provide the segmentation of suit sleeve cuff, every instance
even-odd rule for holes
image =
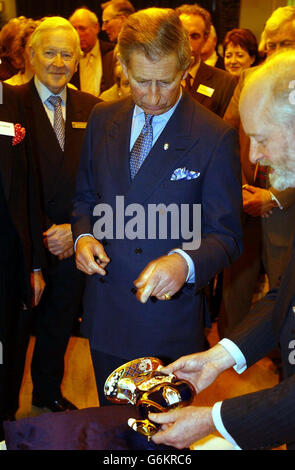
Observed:
[[[96,238],[92,235],[94,234],[86,233],[84,234],[82,234],[78,236],[74,244],[74,250],[76,253],[76,245],[79,239],[85,236],[89,236],[93,238]]]
[[[188,283],[194,283],[195,281],[195,270],[194,263],[191,258],[186,252],[181,249],[177,249],[179,248],[172,250],[167,254],[170,255],[176,253],[180,254],[186,261],[188,266],[188,272],[187,277],[185,282]]]
[[[226,338],[224,338],[219,342],[234,359],[236,364],[233,367],[235,371],[239,374],[243,373],[247,368],[247,363],[245,357],[241,351],[236,344],[232,341]]]
[[[229,434],[224,426],[221,415],[221,410],[222,402],[219,402],[215,403],[212,409],[212,418],[215,426],[217,430],[224,438],[225,439],[233,445],[235,450],[242,450],[238,445],[231,435]]]

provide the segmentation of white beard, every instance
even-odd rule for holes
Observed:
[[[286,168],[282,167],[276,167],[275,169],[274,167],[274,172],[269,174],[269,180],[271,185],[277,190],[281,191],[286,189],[290,187],[295,187],[295,173]]]

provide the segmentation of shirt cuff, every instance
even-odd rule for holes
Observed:
[[[271,195],[272,200],[274,200],[277,204],[280,209],[281,210],[283,210],[284,209],[280,202],[279,201],[271,191],[269,191]]]
[[[74,250],[76,253],[76,245],[79,239],[86,236],[91,236],[89,237],[95,238],[92,234],[88,233],[84,233],[86,234],[82,234],[78,236],[74,244]]]
[[[216,402],[213,407],[212,410],[212,418],[215,426],[217,430],[224,438],[225,439],[233,445],[235,450],[242,450],[238,445],[234,439],[232,437],[227,431],[224,426],[221,416],[221,410],[222,402]]]
[[[168,255],[170,255],[174,253],[177,253],[181,255],[186,261],[188,265],[188,272],[185,283],[194,283],[195,281],[195,270],[194,263],[191,258],[186,252],[181,249],[174,249],[169,252]]]
[[[234,359],[236,364],[233,367],[235,371],[239,374],[243,373],[247,368],[247,363],[245,357],[241,351],[235,343],[230,340],[226,338],[224,338],[219,342],[233,358]]]

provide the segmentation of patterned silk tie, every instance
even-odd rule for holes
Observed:
[[[65,123],[63,117],[61,103],[62,100],[60,96],[56,96],[52,95],[47,100],[54,108],[54,122],[53,127],[60,145],[61,149],[64,150],[65,127]]]
[[[142,129],[140,134],[135,142],[130,155],[130,171],[131,179],[133,180],[145,159],[149,153],[152,147],[153,139],[153,132],[152,123],[153,115],[145,114],[145,123]]]

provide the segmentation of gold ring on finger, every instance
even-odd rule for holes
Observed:
[[[170,300],[171,299],[171,295],[167,293],[165,293],[163,294],[164,300]]]

